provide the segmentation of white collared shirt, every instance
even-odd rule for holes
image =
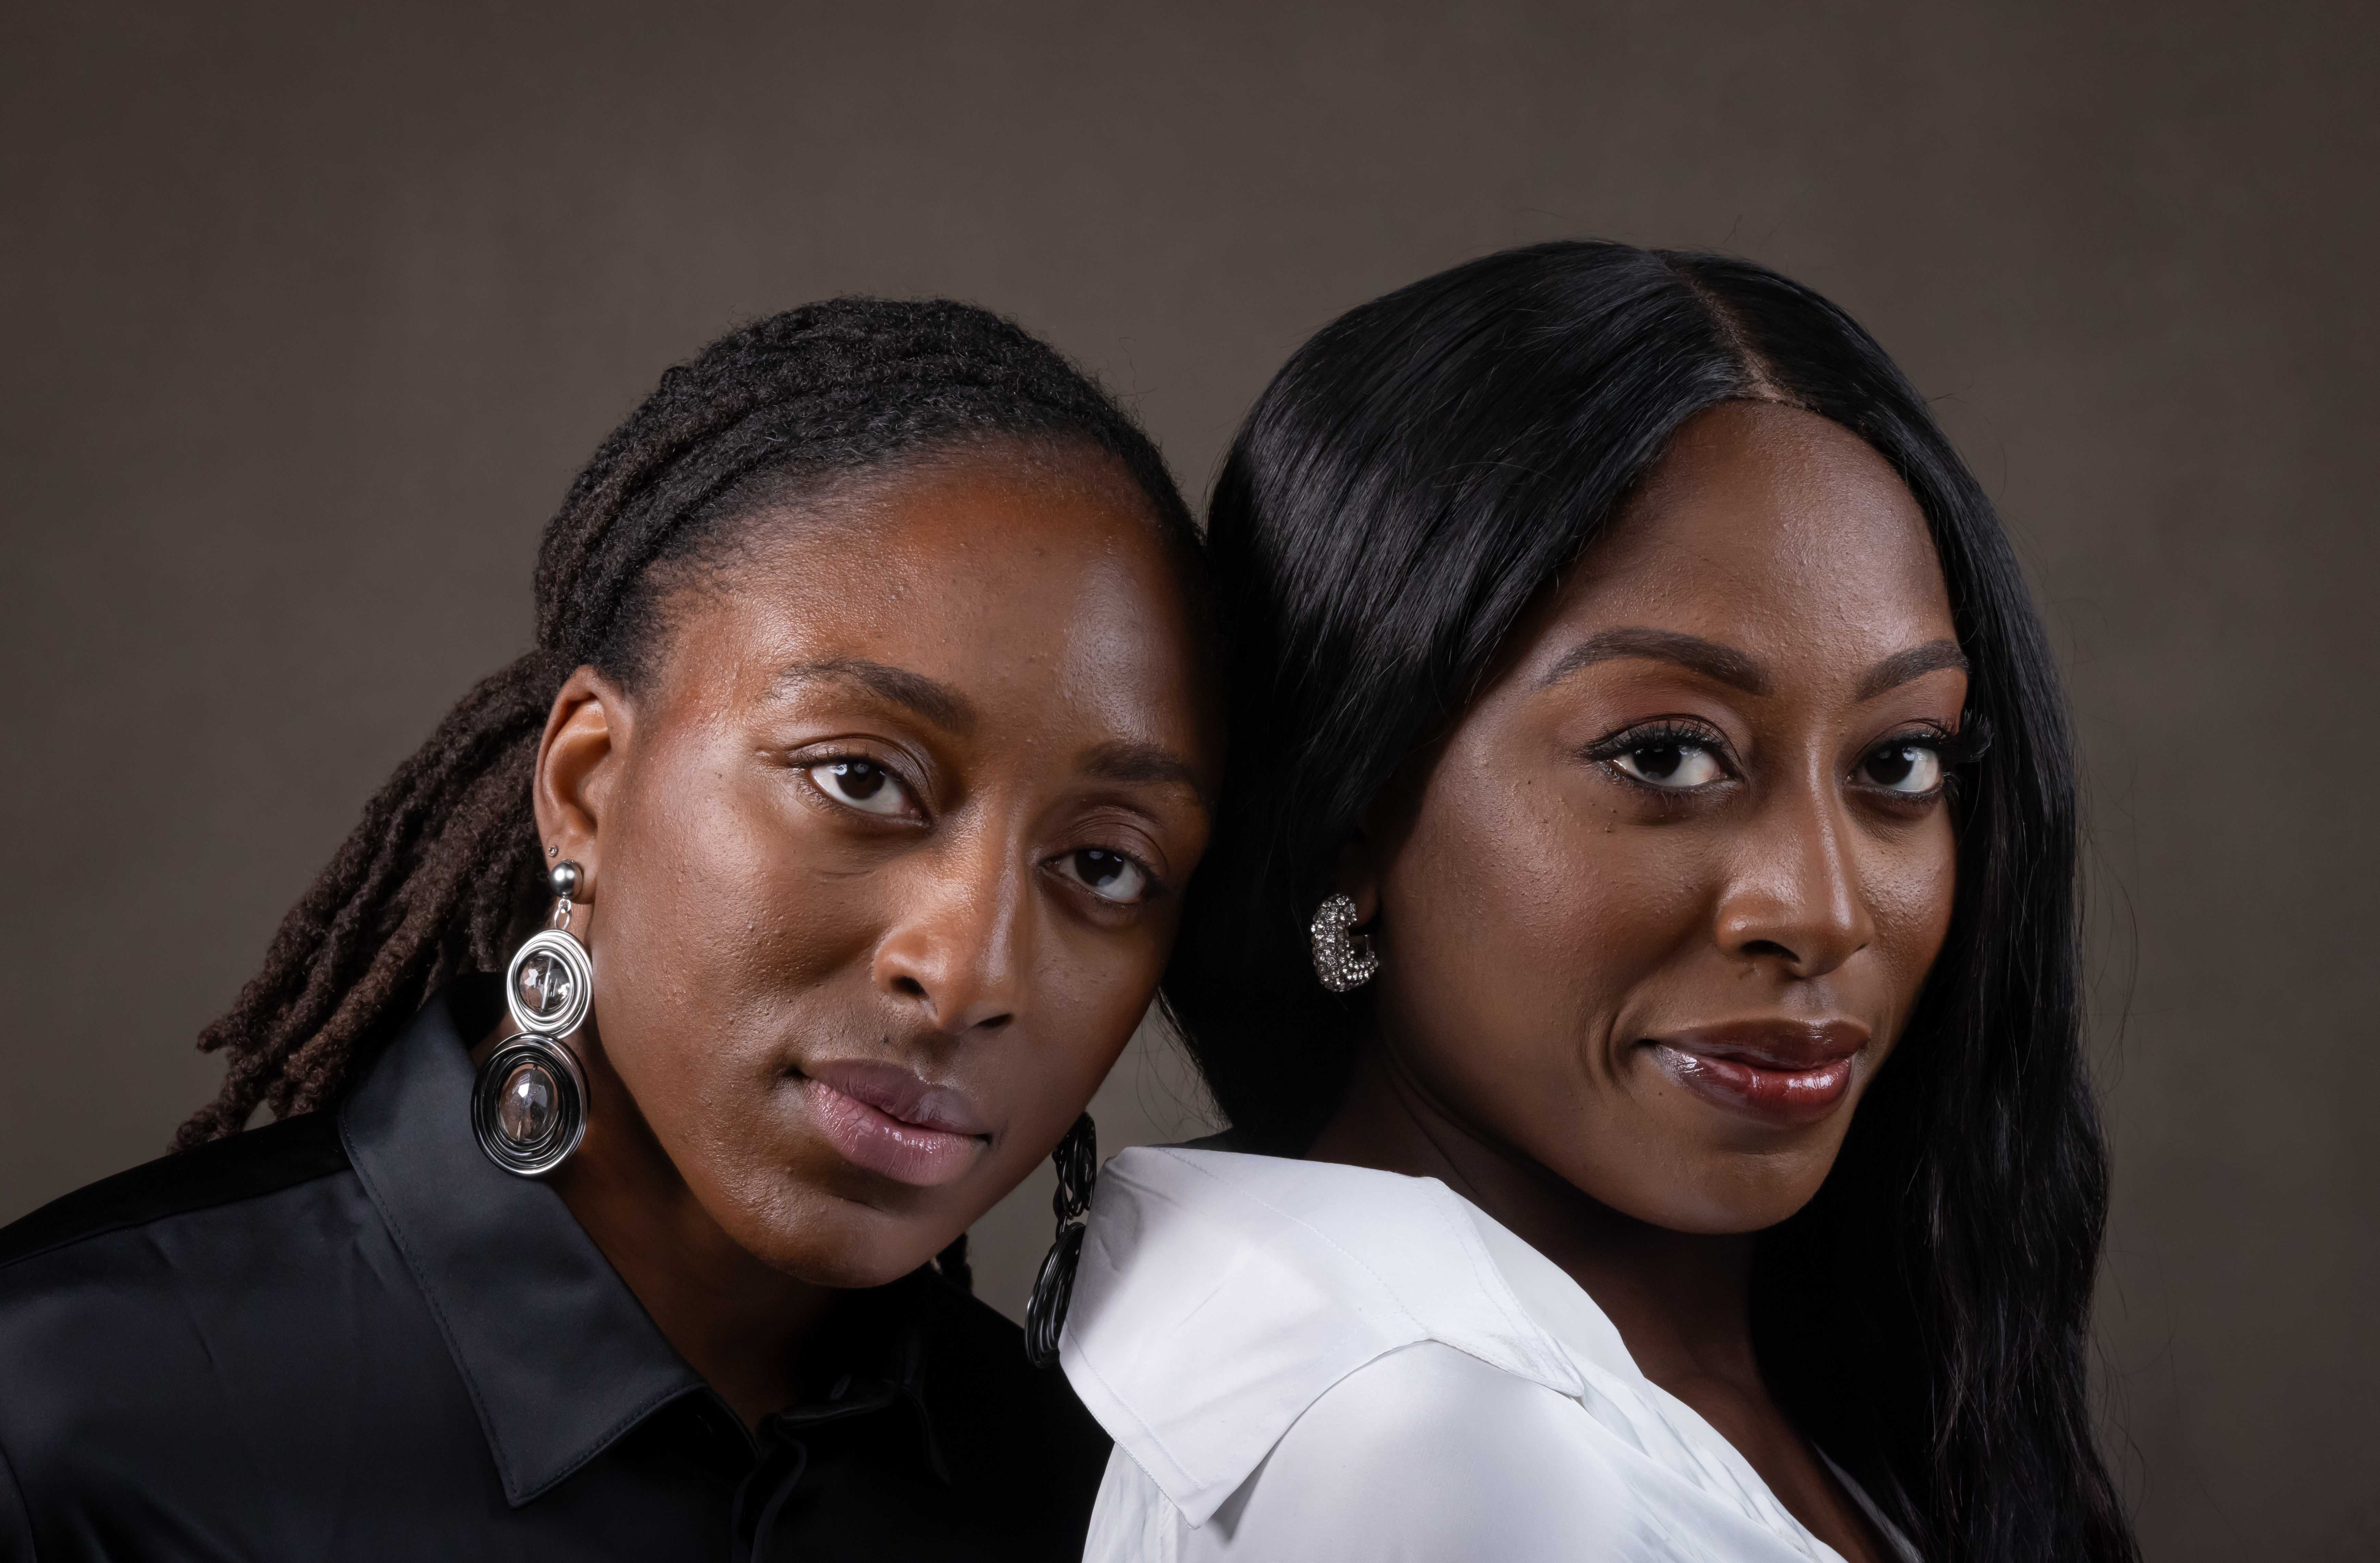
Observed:
[[[1609,1560],[1839,1563],[1839,1556],[1793,1519],[1739,1453],[1695,1412],[1644,1377],[1600,1307],[1565,1273],[1441,1182],[1340,1165],[1160,1146],[1123,1151],[1100,1171],[1061,1351],[1075,1390],[1116,1442],[1092,1519],[1085,1563],[1273,1563]],[[1906,1558],[1915,1555],[1869,1509]]]

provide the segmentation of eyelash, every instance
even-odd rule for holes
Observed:
[[[1921,794],[1887,794],[1890,803],[1915,809],[1947,798],[1955,802],[1965,774],[1991,745],[1990,728],[1978,713],[1963,713],[1958,732],[1952,733],[1928,722],[1913,730],[1888,735],[1864,752],[1863,757],[1893,746],[1909,745],[1927,747],[1935,753],[1940,772],[1936,787]]]
[[[1988,724],[1980,713],[1970,711],[1962,716],[1959,732],[1946,733],[1937,728],[1927,728],[1932,736],[1931,746],[1935,748],[1946,773],[1972,767],[1991,746],[1991,732]]]
[[[1067,849],[1047,861],[1057,877],[1062,879],[1069,878],[1054,866],[1079,854],[1087,851],[1104,853],[1122,859],[1135,867],[1142,877],[1142,889],[1139,898],[1131,902],[1119,902],[1099,896],[1086,885],[1082,892],[1094,903],[1120,911],[1127,911],[1149,904],[1170,894],[1170,890],[1148,863],[1139,855],[1111,845],[1096,844]]]
[[[1730,779],[1738,775],[1724,738],[1709,728],[1673,721],[1658,721],[1624,729],[1596,741],[1581,753],[1587,761],[1605,765],[1624,782],[1664,797],[1682,796],[1701,789],[1661,788],[1619,769],[1610,763],[1632,752],[1666,746],[1702,751],[1713,757]]]
[[[902,769],[873,754],[855,749],[834,748],[822,751],[806,752],[794,760],[792,767],[801,774],[804,782],[841,811],[867,818],[889,820],[899,817],[874,814],[858,808],[829,793],[811,772],[836,764],[864,765],[880,771],[894,785],[901,789],[923,815],[920,790]]]
[[[1723,735],[1702,725],[1670,720],[1625,728],[1596,741],[1580,753],[1586,761],[1604,765],[1625,783],[1666,799],[1689,795],[1701,788],[1662,788],[1621,770],[1610,763],[1632,752],[1668,746],[1696,749],[1711,756],[1731,780],[1740,774]],[[1864,751],[1861,758],[1895,745],[1917,744],[1936,752],[1943,773],[1942,784],[1927,794],[1903,796],[1900,801],[1923,804],[1953,792],[1960,772],[1973,766],[1991,746],[1990,726],[1978,712],[1966,712],[1956,733],[1927,724],[1912,731],[1888,735]]]
[[[902,771],[873,754],[856,750],[832,749],[804,753],[795,761],[794,768],[802,773],[804,782],[839,811],[864,818],[885,820],[897,817],[870,814],[830,794],[809,773],[814,769],[840,763],[867,765],[882,772],[893,784],[902,788],[923,813],[918,790]],[[1121,909],[1149,903],[1171,893],[1171,888],[1144,856],[1118,846],[1101,842],[1087,842],[1054,854],[1045,866],[1052,867],[1077,853],[1090,851],[1108,853],[1131,864],[1143,877],[1143,892],[1136,902],[1122,903],[1102,898],[1086,886],[1082,893],[1097,903]]]

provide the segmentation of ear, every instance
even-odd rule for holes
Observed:
[[[1437,750],[1418,752],[1402,765],[1366,808],[1357,825],[1342,845],[1333,878],[1333,891],[1349,897],[1355,908],[1359,929],[1382,915],[1384,887],[1390,866],[1412,834]]]
[[[533,806],[547,867],[565,859],[580,865],[580,885],[576,900],[592,904],[600,874],[601,821],[625,760],[630,728],[630,712],[624,690],[589,666],[581,666],[569,676],[555,698],[539,750],[532,787]]]
[[[1342,844],[1331,884],[1335,892],[1348,896],[1355,906],[1357,927],[1369,924],[1379,911],[1379,865],[1370,831],[1360,828]]]

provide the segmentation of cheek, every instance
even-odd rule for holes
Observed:
[[[632,803],[605,824],[605,923],[599,926],[598,1011],[605,1051],[672,1161],[722,1223],[750,1236],[818,1216],[806,1203],[817,1193],[856,1186],[837,1156],[815,1139],[790,1070],[804,1057],[874,1052],[892,1020],[875,987],[874,954],[906,910],[940,903],[930,857],[858,864],[804,829],[798,803],[772,795],[765,784],[724,784],[714,767],[686,767],[684,776],[657,771]],[[1028,906],[1015,933],[1030,953],[1017,1024],[962,1048],[953,1073],[1001,1131],[994,1153],[974,1176],[921,1199],[936,1205],[980,1197],[984,1208],[1050,1149],[1104,1078],[1150,1002],[1171,938],[1172,917],[1154,918],[1127,940],[1072,923],[1045,903]]]
[[[1907,841],[1897,844],[1870,877],[1867,890],[1876,928],[1876,951],[1893,988],[1895,1032],[1908,1014],[1947,939],[1954,903],[1956,882],[1956,837],[1947,818],[1929,820]]]
[[[1397,1017],[1407,1046],[1438,1057],[1440,1068],[1500,1096],[1576,1095],[1584,1082],[1611,1080],[1621,1062],[1611,1043],[1630,992],[1692,933],[1700,902],[1694,867],[1678,860],[1679,840],[1609,822],[1583,780],[1541,775],[1498,785],[1432,786],[1383,886],[1388,920],[1380,1003]]]
[[[863,960],[870,943],[864,877],[833,881],[815,873],[794,848],[780,812],[788,805],[751,780],[713,766],[655,767],[606,818],[598,937],[598,1004],[605,1050],[657,1132],[676,1150],[735,1142],[718,1132],[767,1106],[782,1068],[781,1047],[799,999]]]
[[[1053,912],[1040,919],[1029,989],[1030,1008],[1023,1036],[1013,1039],[998,1080],[986,1082],[1024,1118],[1048,1119],[1063,1131],[1106,1076],[1149,1009],[1172,939],[1174,916],[1169,914],[1150,919],[1126,939],[1069,923]]]

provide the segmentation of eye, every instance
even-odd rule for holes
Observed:
[[[1105,849],[1088,848],[1069,852],[1057,860],[1058,872],[1079,884],[1101,899],[1120,904],[1135,904],[1145,899],[1148,889],[1148,876],[1139,864],[1120,853]]]
[[[814,784],[834,800],[861,812],[880,817],[892,817],[913,812],[905,787],[889,769],[869,760],[845,758],[819,763],[807,768],[807,773]]]
[[[1609,755],[1609,762],[1635,780],[1664,790],[1689,790],[1720,780],[1726,773],[1711,747],[1685,738],[1665,736],[1639,742]]]
[[[1891,740],[1869,751],[1863,758],[1857,774],[1863,782],[1903,796],[1918,796],[1933,792],[1941,782],[1943,767],[1940,753],[1930,744],[1912,740]]]

